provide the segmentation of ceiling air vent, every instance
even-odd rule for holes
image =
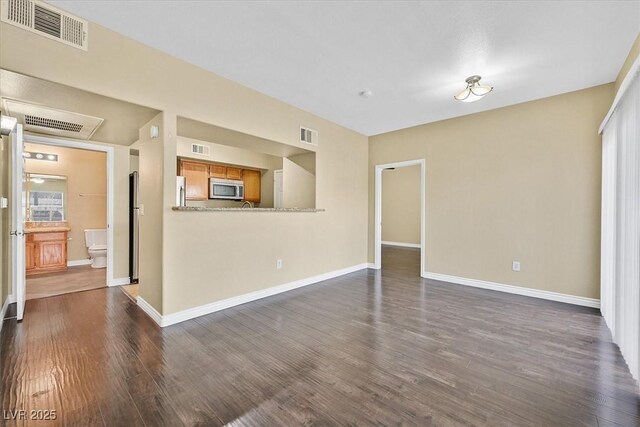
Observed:
[[[87,50],[88,38],[88,22],[82,19],[42,2],[29,0],[7,0],[0,2],[0,14],[3,21],[43,36],[80,49]]]
[[[30,115],[25,115],[25,125],[37,126],[47,128],[67,131],[79,133],[82,130],[83,126],[82,124],[74,123],[51,119],[34,116]]]
[[[300,127],[300,142],[314,145],[318,145],[318,131],[303,127]]]
[[[198,144],[192,143],[191,146],[191,153],[194,154],[205,156],[209,156],[210,154],[210,147],[207,146],[202,144]]]
[[[89,139],[102,123],[104,119],[100,118],[29,103],[10,99],[4,99],[4,104],[8,115],[16,118],[18,122],[23,124],[25,130],[35,132],[78,139]]]

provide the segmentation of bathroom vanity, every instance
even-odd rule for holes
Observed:
[[[67,177],[64,176],[25,172],[25,218],[25,267],[27,276],[48,273],[67,271],[67,251],[68,233],[71,229],[68,225],[66,212],[67,200]]]
[[[49,223],[45,226],[42,224],[27,223],[25,229],[26,238],[25,249],[25,258],[26,276],[48,273],[67,271],[67,235],[70,228],[64,223]]]

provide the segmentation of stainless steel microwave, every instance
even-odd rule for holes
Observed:
[[[244,196],[244,183],[240,180],[232,180],[213,178],[209,178],[209,199],[243,200]]]

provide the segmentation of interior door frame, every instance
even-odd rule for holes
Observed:
[[[11,166],[12,175],[10,180],[11,184],[11,233],[11,269],[12,297],[15,301],[17,306],[16,315],[17,320],[23,320],[26,297],[26,263],[25,244],[26,240],[24,232],[23,198],[24,186],[24,159],[23,155],[24,141],[24,132],[22,124],[17,124],[11,132],[9,140],[11,145],[10,150],[11,158],[10,162]]]
[[[114,221],[114,147],[91,142],[77,140],[35,135],[28,133],[23,133],[23,143],[30,143],[53,146],[79,149],[102,152],[106,153],[107,157],[107,257],[106,286],[117,286],[123,284],[114,278],[114,233],[113,229]],[[17,283],[14,282],[14,296],[15,294]],[[15,177],[14,170],[11,175]]]
[[[391,169],[419,165],[421,170],[420,175],[420,232],[421,236],[420,241],[420,273],[421,277],[426,277],[425,247],[426,237],[426,163],[425,158],[405,161],[375,165],[374,221],[374,269],[381,269],[382,257],[382,178],[382,172],[386,169]]]

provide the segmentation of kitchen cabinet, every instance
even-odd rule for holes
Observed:
[[[242,180],[244,183],[244,200],[259,204],[261,200],[261,170],[244,169],[240,167],[208,163],[181,159],[179,162],[179,175],[185,177],[186,187],[186,200],[208,200],[209,182],[209,178],[214,178],[234,180]]]
[[[244,200],[250,202],[259,203],[261,200],[261,172],[257,170],[244,169],[242,174],[242,178],[244,183],[244,191],[245,195]]]
[[[242,169],[237,167],[226,166],[211,164],[209,167],[210,178],[214,178],[234,180],[242,180]]]
[[[210,177],[213,178],[226,179],[227,177],[227,167],[220,165],[209,165],[209,169]]]
[[[227,167],[226,170],[226,179],[233,180],[242,180],[243,172],[244,171],[240,168],[232,167]]]
[[[58,272],[67,270],[67,231],[62,231],[50,232],[45,231],[41,232],[30,232],[26,235],[25,260],[26,274],[27,276],[47,273]]]
[[[180,160],[180,175],[185,177],[186,189],[186,200],[208,200],[209,174],[209,165],[203,163]]]

